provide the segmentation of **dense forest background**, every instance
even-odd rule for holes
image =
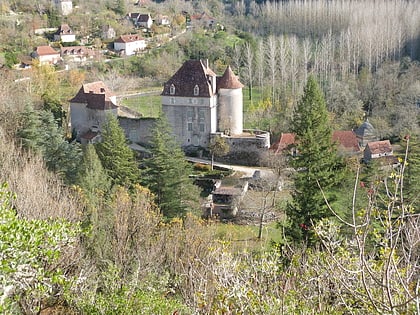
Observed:
[[[313,314],[419,313],[419,264],[420,242],[418,207],[419,174],[420,52],[420,8],[415,1],[216,1],[140,1],[141,6],[129,1],[73,1],[74,13],[65,17],[59,16],[48,1],[4,1],[0,5],[0,179],[4,184],[0,192],[0,312],[14,314],[210,314]],[[215,232],[217,223],[199,218],[198,190],[188,179],[191,169],[167,133],[164,119],[154,133],[153,158],[139,168],[139,162],[127,147],[122,133],[115,121],[109,120],[103,145],[83,147],[69,140],[71,132],[67,131],[68,102],[84,82],[102,80],[118,94],[159,88],[189,58],[207,59],[218,74],[230,64],[244,84],[245,125],[271,131],[275,140],[281,132],[296,130],[296,109],[316,96],[324,124],[333,130],[351,130],[368,118],[382,139],[390,139],[402,148],[398,156],[402,167],[391,170],[367,167],[354,160],[345,160],[335,201],[323,207],[322,214],[308,232],[306,224],[300,232],[311,235],[315,241],[290,240],[288,220],[279,224],[277,241],[268,247],[238,248],[228,236]],[[160,29],[155,29],[148,52],[140,56],[101,61],[82,68],[65,71],[51,67],[35,67],[22,71],[12,69],[38,45],[49,43],[46,37],[35,36],[34,29],[69,23],[80,38],[88,36],[89,45],[106,51],[111,43],[100,39],[101,25],[112,25],[119,35],[136,31],[124,15],[138,10],[169,15],[172,20],[172,39],[158,43]],[[192,14],[205,12],[214,17],[218,25],[211,29],[196,28],[185,31],[185,13]],[[273,205],[283,212],[287,212],[283,205]]]

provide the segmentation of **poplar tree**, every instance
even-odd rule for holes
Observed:
[[[101,131],[102,141],[96,145],[96,151],[101,162],[109,177],[111,178],[112,184],[128,187],[130,187],[139,182],[140,172],[132,149],[127,145],[127,141],[123,130],[119,125],[116,117],[109,115],[104,125],[102,126]]]
[[[145,169],[142,175],[143,183],[156,195],[156,202],[160,208],[162,213],[167,217],[181,217],[190,211],[197,210],[199,206],[198,202],[199,192],[198,187],[194,186],[189,176],[191,174],[192,168],[185,159],[185,156],[178,142],[174,139],[172,131],[166,118],[161,115],[152,131],[153,138],[151,151],[153,156],[145,161]]]
[[[287,206],[287,214],[289,221],[286,231],[289,237],[298,242],[304,240],[310,245],[314,240],[313,227],[321,218],[333,216],[326,204],[322,191],[331,202],[334,198],[333,188],[341,181],[343,164],[337,154],[337,150],[331,138],[332,133],[330,121],[324,97],[314,77],[310,76],[306,85],[303,96],[296,108],[292,122],[292,129],[296,136],[297,155],[291,162],[296,171],[294,179],[294,189],[291,202]]]

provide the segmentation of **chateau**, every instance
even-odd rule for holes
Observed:
[[[270,133],[258,130],[243,130],[243,109],[242,84],[229,65],[222,76],[218,76],[209,68],[208,63],[200,60],[190,60],[185,62],[177,72],[165,83],[162,95],[162,110],[166,115],[176,137],[183,148],[188,151],[201,148],[207,149],[213,137],[223,137],[230,146],[230,152],[226,158],[247,164],[253,164],[259,161],[260,155],[270,147]]]
[[[229,66],[222,76],[217,76],[209,67],[207,63],[199,60],[190,60],[185,62],[177,72],[165,83],[162,94],[162,111],[166,115],[175,136],[183,149],[187,152],[200,155],[207,150],[213,137],[223,137],[230,148],[224,160],[248,165],[257,164],[270,146],[270,136],[269,132],[257,130],[243,130],[243,113],[242,84]],[[115,95],[101,82],[94,82],[88,84],[84,84],[75,97],[70,100],[71,120],[72,129],[77,139],[83,143],[99,141],[101,128],[108,114],[116,115],[129,140],[133,143],[147,146],[151,140],[151,132],[154,122],[154,118],[143,118],[130,112],[127,108],[117,105]]]

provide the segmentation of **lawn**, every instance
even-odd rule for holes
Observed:
[[[161,96],[158,94],[142,94],[144,95],[128,96],[121,99],[121,105],[125,106],[140,113],[145,117],[152,118],[157,118],[161,110]]]

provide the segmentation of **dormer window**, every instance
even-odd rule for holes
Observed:
[[[194,96],[198,96],[199,94],[199,89],[198,85],[195,85],[194,90]]]
[[[175,93],[175,86],[172,84],[171,83],[170,90],[170,95],[174,95]]]

